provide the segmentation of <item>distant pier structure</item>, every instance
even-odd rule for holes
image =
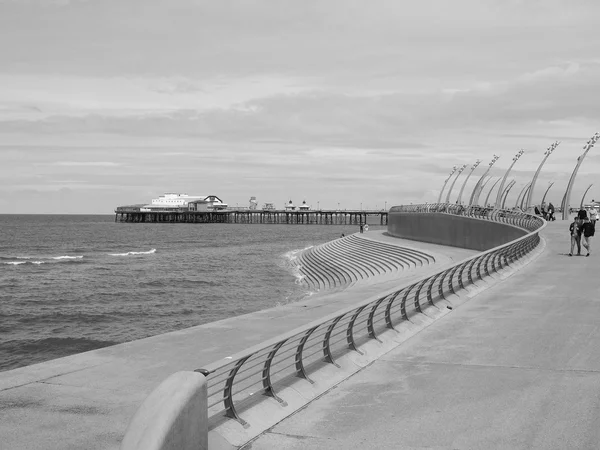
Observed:
[[[203,223],[260,224],[291,224],[344,225],[376,224],[387,225],[388,214],[387,210],[270,210],[246,209],[227,209],[204,211],[195,211],[185,207],[181,208],[169,208],[162,211],[158,210],[147,211],[141,204],[131,206],[123,206],[115,208],[115,222],[142,223]]]

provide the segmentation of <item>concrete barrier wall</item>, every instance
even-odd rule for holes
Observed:
[[[195,372],[177,372],[161,383],[146,399],[131,420],[125,436],[121,444],[121,450],[208,450],[207,389],[206,378],[202,374]]]
[[[390,212],[388,216],[388,233],[396,237],[475,250],[484,251],[502,245],[525,235],[527,231],[508,224],[462,216],[440,213]]]

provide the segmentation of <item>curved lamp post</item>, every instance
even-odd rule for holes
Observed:
[[[446,196],[446,203],[449,203],[450,196],[454,186],[461,173],[463,172],[467,165],[465,164],[459,168],[458,171],[457,175],[450,186]]]
[[[470,171],[462,185],[457,199],[457,204],[462,204],[462,197],[464,189],[470,177],[473,172],[481,162],[482,161],[478,159],[473,166],[472,166]]]
[[[526,194],[529,190],[532,184],[532,182],[528,182],[523,188],[520,192],[518,196],[515,204],[515,208],[519,208],[522,204],[523,203],[522,199],[524,199]]]
[[[553,186],[554,182],[554,181],[550,183],[544,194],[542,198],[541,204],[543,204],[545,201],[546,196],[551,187]]]
[[[494,188],[498,183],[501,179],[502,178],[498,178],[494,183],[489,191],[484,204],[483,207],[487,207],[489,200],[491,194]]]
[[[555,141],[544,153],[544,157],[532,179],[531,184],[525,205],[525,211],[530,207],[536,182],[540,172],[543,166],[547,159],[554,150],[560,143],[559,141]]]
[[[590,184],[586,190],[585,191],[582,197],[580,205],[580,209],[583,209],[584,200],[589,190],[593,185],[594,184]]]
[[[562,211],[562,220],[568,220],[570,197],[573,185],[579,168],[589,150],[591,149],[600,137],[600,133],[595,133],[586,144],[583,148],[585,153],[578,157],[577,162],[568,184],[567,189],[563,198],[561,207]]]
[[[531,183],[530,183],[521,200],[520,208],[522,211],[526,211],[524,209],[524,206],[526,199],[531,187]]]
[[[495,206],[496,209],[501,208],[502,204],[502,196],[504,192],[504,185],[512,168],[514,165],[522,155],[525,152],[522,148],[513,158],[512,162],[505,174],[500,185],[497,196]]]
[[[479,198],[484,186],[483,180],[488,174],[491,168],[494,164],[500,157],[494,154],[492,161],[488,165],[488,167],[485,172],[480,178],[477,183],[471,195],[469,202],[469,206],[478,204]]]
[[[505,203],[508,195],[513,186],[517,183],[516,182],[515,180],[511,180],[507,186],[503,194],[503,199],[501,205],[501,209],[504,209],[505,207]]]
[[[441,191],[440,192],[437,203],[441,203],[442,195],[445,188],[448,182],[452,176],[458,169],[459,168],[455,165],[450,173],[448,177],[445,181]]]

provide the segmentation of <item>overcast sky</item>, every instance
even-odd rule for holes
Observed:
[[[0,0],[0,211],[6,213],[111,213],[117,205],[144,203],[165,192],[216,195],[231,205],[246,206],[251,195],[280,207],[288,200],[323,208],[373,208],[435,200],[452,166],[483,161],[466,185],[468,194],[494,154],[501,155],[491,175],[502,176],[518,149],[526,150],[510,174],[517,181],[506,203],[512,206],[554,140],[562,141],[546,163],[533,197],[538,202],[550,181],[555,181],[547,199],[559,205],[568,180],[586,141],[600,128],[600,3],[596,0],[293,0]],[[571,204],[578,204],[586,187],[597,180],[586,199],[600,198],[600,144],[589,153],[579,173]],[[455,201],[466,171],[456,184],[451,198]]]

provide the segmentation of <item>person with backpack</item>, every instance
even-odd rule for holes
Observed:
[[[586,256],[589,257],[591,249],[591,239],[595,233],[595,225],[587,218],[585,218],[583,224],[581,228],[583,236],[583,240],[582,245],[586,248],[587,252]]]

